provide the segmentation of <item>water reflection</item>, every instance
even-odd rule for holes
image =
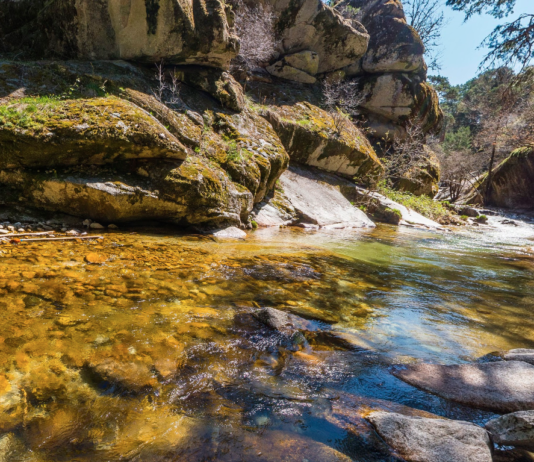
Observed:
[[[528,233],[515,240],[484,234],[448,234],[380,227],[374,231],[307,234],[296,230],[258,231],[246,242],[215,242],[211,238],[120,233],[108,234],[103,242],[2,246],[0,250],[0,308],[4,319],[0,326],[0,447],[11,460],[199,460],[375,461],[396,460],[362,418],[371,409],[382,408],[420,413],[426,412],[483,423],[491,415],[452,404],[403,384],[386,371],[391,364],[421,360],[456,362],[473,360],[495,350],[534,346],[531,315],[534,261],[523,252]],[[318,331],[307,333],[303,341],[296,343],[257,320],[253,313],[265,305],[315,321]]]

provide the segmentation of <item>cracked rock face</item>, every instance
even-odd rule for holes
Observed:
[[[227,68],[231,59],[238,53],[238,40],[232,33],[229,23],[232,13],[223,0],[61,0],[51,5],[47,0],[23,0],[15,2],[3,2],[0,19],[3,28],[0,34],[0,51],[24,50],[26,54],[36,58],[53,57],[84,59],[120,59],[149,62],[157,62],[163,59],[173,63],[196,64],[222,68]]]

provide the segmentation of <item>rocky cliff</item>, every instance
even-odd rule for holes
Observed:
[[[436,95],[425,86],[422,50],[413,44],[397,50],[398,60],[381,48],[385,38],[373,37],[380,29],[349,21],[318,0],[265,0],[276,13],[280,52],[267,67],[273,78],[239,84],[227,70],[240,45],[233,29],[233,11],[223,0],[62,0],[50,3],[42,0],[1,1],[0,7],[0,114],[0,201],[5,204],[20,204],[109,223],[154,220],[186,225],[220,226],[224,225],[251,226],[251,213],[255,205],[264,202],[291,161],[352,178],[380,176],[384,169],[365,133],[346,119],[341,126],[322,106],[320,80],[334,74],[360,81],[366,97],[362,107],[369,114],[368,121],[399,126],[410,117],[423,120],[428,131],[439,121],[439,107],[433,104]],[[374,79],[390,79],[394,84],[378,84]],[[399,90],[396,86],[398,81],[410,81]],[[383,14],[381,9],[371,15],[375,20]],[[400,62],[405,62],[404,72],[399,73]],[[166,66],[153,66],[164,59]]]

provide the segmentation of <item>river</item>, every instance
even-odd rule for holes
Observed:
[[[203,236],[189,236],[143,230],[110,232],[99,242],[30,243],[0,247],[0,411],[0,460],[49,461],[326,461],[398,461],[363,418],[372,409],[398,409],[404,406],[446,417],[482,424],[494,415],[455,404],[406,385],[387,371],[392,365],[423,361],[447,364],[491,360],[492,351],[534,347],[534,224],[522,221],[502,225],[503,217],[489,217],[492,226],[437,232],[380,225],[374,230],[314,232],[292,229],[266,229],[254,231],[245,242],[226,242]],[[268,306],[311,320],[312,332],[299,342],[265,326],[253,314]],[[334,341],[323,330],[350,337],[350,345]]]

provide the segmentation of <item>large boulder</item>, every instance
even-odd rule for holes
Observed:
[[[261,202],[288,165],[289,157],[272,126],[257,113],[246,110],[239,113],[226,110],[207,94],[187,85],[181,85],[179,99],[167,106],[152,95],[149,71],[121,62],[92,63],[64,62],[14,63],[4,62],[0,67],[0,195],[6,203],[26,205],[53,212],[61,212],[106,223],[155,220],[185,225],[240,226],[247,224],[254,203]],[[24,86],[20,79],[24,75]]]
[[[336,122],[330,114],[308,102],[301,102],[290,105],[271,106],[263,113],[276,131],[290,156],[293,161],[350,177],[364,177],[368,175],[378,175],[383,172],[383,167],[364,133],[349,120],[342,119]]]
[[[227,69],[232,58],[236,56],[239,47],[237,38],[233,35],[229,22],[231,12],[223,0],[160,0],[156,1],[140,0],[62,0],[50,3],[46,0],[21,0],[17,1],[3,1],[0,11],[0,52],[24,52],[26,57],[54,57],[84,59],[122,59],[149,62],[157,62],[164,59],[173,63],[196,64]]]
[[[276,31],[280,44],[280,51],[283,56],[298,54],[303,52],[315,54],[313,60],[308,59],[304,69],[302,65],[302,56],[290,58],[283,62],[285,68],[289,67],[312,76],[318,73],[332,72],[347,66],[359,60],[365,53],[369,40],[369,36],[361,24],[345,20],[339,13],[319,0],[261,0],[273,10],[277,18],[276,25]],[[284,77],[293,80],[289,72],[292,69],[286,69]],[[282,68],[281,63],[270,71],[275,71]],[[248,2],[254,5],[256,1]],[[297,71],[293,75],[300,75]],[[305,83],[314,83],[310,81]]]
[[[358,18],[365,27],[370,35],[370,40],[368,50],[362,59],[361,66],[362,71],[369,73],[409,72],[416,72],[424,69],[425,65],[423,57],[424,51],[424,46],[421,39],[415,29],[408,24],[400,0],[380,0],[372,2],[365,0],[344,0],[338,7],[349,7],[358,10]]]
[[[472,407],[502,413],[534,409],[534,366],[520,361],[503,361],[477,364],[449,365],[421,364],[398,366],[392,370],[393,375],[409,384],[447,399]]]
[[[530,450],[534,450],[534,411],[521,411],[498,417],[487,422],[485,426],[491,435],[494,442],[500,445],[521,447]]]
[[[534,205],[534,148],[524,148],[513,151],[509,158],[500,164],[492,174],[489,197],[486,198],[487,203],[498,207],[511,208],[532,208]],[[482,183],[479,189],[483,194],[487,189],[487,179]]]
[[[291,166],[280,178],[280,182],[286,196],[296,211],[301,221],[306,224],[314,225],[319,228],[363,228],[375,226],[371,220],[359,209],[351,204],[341,193],[337,184],[337,179],[328,174],[301,167]]]
[[[99,165],[132,159],[185,159],[187,155],[187,148],[153,117],[143,110],[123,100],[116,98],[79,99],[67,101],[61,101],[51,98],[31,98],[3,106],[0,116],[0,169],[23,167],[32,168],[54,168],[84,164]]]
[[[483,428],[468,422],[426,418],[414,416],[407,416],[400,414],[388,412],[373,412],[367,417],[379,434],[402,458],[408,462],[492,462],[490,438]]]

